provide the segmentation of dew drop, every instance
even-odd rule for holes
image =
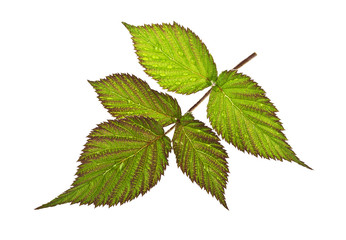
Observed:
[[[119,171],[122,170],[123,166],[124,168],[124,163],[122,162],[119,167]]]

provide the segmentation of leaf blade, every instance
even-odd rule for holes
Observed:
[[[181,109],[175,98],[171,97],[170,95],[158,92],[150,88],[147,83],[134,75],[124,74],[114,74],[98,81],[88,81],[94,88],[98,95],[98,97],[102,104],[112,116],[119,118],[130,116],[141,116],[154,118],[157,121],[164,126],[174,123],[177,119],[181,117]]]
[[[231,143],[241,151],[245,151],[254,155],[263,157],[268,159],[293,161],[307,168],[312,169],[299,159],[293,151],[282,131],[284,129],[279,119],[276,115],[277,109],[265,95],[264,90],[255,82],[247,76],[233,71],[223,71],[220,75],[216,84],[212,89],[207,108],[207,115],[213,128],[229,143]]]
[[[100,124],[89,134],[87,142],[79,160],[81,164],[76,174],[77,178],[72,185],[72,187],[51,201],[37,208],[38,209],[55,206],[60,204],[67,203],[93,204],[97,207],[106,205],[111,206],[124,203],[144,194],[157,184],[163,174],[165,169],[168,164],[167,159],[169,153],[171,149],[170,140],[164,134],[163,128],[153,119],[141,117],[128,117],[128,118],[117,120],[111,120]]]
[[[175,153],[178,167],[189,177],[192,182],[196,182],[202,189],[204,189],[213,196],[227,209],[228,209],[224,195],[224,190],[226,187],[228,174],[229,172],[226,159],[228,156],[215,133],[201,122],[194,119],[192,115],[189,113],[182,117],[181,121],[177,123],[173,138],[173,149]]]
[[[183,94],[190,94],[201,90],[211,85],[212,82],[216,80],[217,76],[216,66],[204,43],[200,40],[198,36],[189,29],[186,29],[175,22],[172,24],[156,24],[140,26],[135,26],[125,23],[123,23],[132,36],[135,49],[141,65],[145,68],[145,72],[159,82],[160,86],[171,91]]]

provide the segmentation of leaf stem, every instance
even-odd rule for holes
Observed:
[[[243,66],[255,57],[258,55],[254,52],[235,66],[232,70],[236,70],[242,67]],[[187,112],[187,113],[191,112],[207,98],[210,94],[211,93],[212,87],[203,95],[203,97],[196,102]],[[166,135],[174,129],[176,124],[175,124],[165,132],[165,136]]]
[[[169,128],[164,134],[166,135],[174,129],[176,124],[173,124],[175,125],[171,125],[173,126]]]
[[[237,65],[233,68],[233,70],[237,70],[238,69],[244,65],[258,55],[257,54],[255,51],[254,53],[253,53],[247,57],[247,58],[242,61]]]
[[[191,112],[201,103],[206,99],[204,98],[206,98],[210,95],[212,88],[212,86],[203,96],[203,97],[194,104],[187,112]]]

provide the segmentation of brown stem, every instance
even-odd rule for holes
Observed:
[[[233,68],[233,70],[237,70],[238,69],[244,65],[252,59],[258,55],[254,52],[255,53],[253,53],[245,59],[242,61],[237,65]]]
[[[203,96],[200,100],[193,105],[187,112],[191,112],[202,102],[208,97],[210,93],[212,88],[210,88]]]
[[[210,88],[203,96],[203,97],[196,102],[186,113],[191,112],[199,105],[210,95],[212,88]],[[243,60],[235,66],[232,70],[236,70],[243,66],[244,65],[258,55],[254,52],[245,59]],[[165,132],[165,135],[172,131],[175,127],[175,123],[172,127]]]
[[[175,123],[171,128],[166,131],[165,134],[166,135],[170,132],[175,128]]]

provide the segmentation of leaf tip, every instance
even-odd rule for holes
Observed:
[[[313,169],[302,161],[296,156],[294,154],[294,158],[291,160],[302,166],[308,169],[313,170]]]
[[[40,206],[35,208],[34,210],[38,210],[49,207],[48,204],[44,204]]]
[[[303,162],[301,161],[299,162],[298,163],[298,164],[311,170],[315,170]]]
[[[132,25],[131,25],[123,21],[122,23],[130,32],[130,29],[134,26]]]
[[[90,85],[94,86],[94,85],[96,81],[87,80]]]
[[[220,200],[220,202],[229,212],[229,209],[227,205],[226,201],[222,201],[222,203]]]

